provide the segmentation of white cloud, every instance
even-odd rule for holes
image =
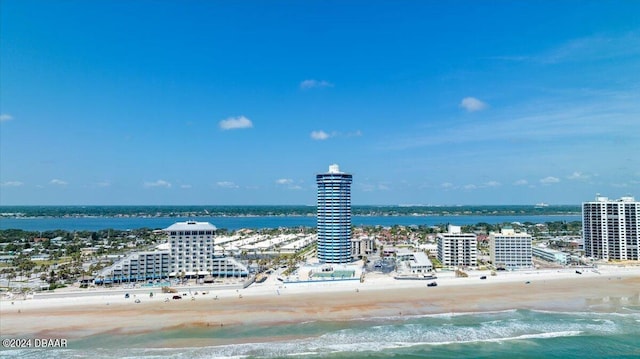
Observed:
[[[303,187],[299,185],[294,183],[294,180],[286,178],[282,178],[275,181],[276,184],[282,186],[286,186],[287,189],[292,190],[301,190],[304,188]]]
[[[293,181],[294,180],[290,179],[283,178],[281,179],[276,180],[276,184],[283,185],[288,185],[293,183]]]
[[[536,55],[518,55],[496,56],[487,57],[488,59],[509,61],[526,62],[532,62],[544,64],[554,64],[566,62],[573,62],[608,59],[626,56],[632,56],[640,53],[640,34],[637,30],[616,36],[608,36],[600,34],[587,37],[572,39],[556,47]]]
[[[172,186],[171,183],[168,182],[164,180],[161,179],[154,182],[146,182],[144,183],[144,187],[160,187],[169,188]]]
[[[472,97],[467,97],[461,100],[460,107],[464,108],[467,112],[473,112],[480,111],[486,108],[487,104],[480,100],[476,98]]]
[[[233,182],[229,181],[220,181],[215,184],[218,186],[218,187],[231,189],[239,188],[239,186]]]
[[[253,124],[251,120],[244,116],[239,116],[237,117],[230,117],[226,119],[219,122],[219,127],[223,130],[239,129],[252,128]]]
[[[528,181],[523,179],[521,179],[516,181],[512,184],[518,186],[527,185],[528,183]]]
[[[69,184],[65,181],[58,179],[52,179],[50,182],[50,184],[57,185],[66,185]]]
[[[546,64],[553,64],[565,62],[616,58],[619,57],[636,55],[640,54],[640,34],[637,31],[624,34],[620,36],[611,36],[595,35],[587,37],[573,39],[565,43],[560,46],[534,58],[537,61]]]
[[[632,144],[637,143],[637,134],[640,130],[640,122],[636,121],[640,106],[639,89],[635,87],[619,91],[601,91],[586,89],[553,90],[552,94],[554,98],[535,99],[512,107],[500,108],[480,123],[476,121],[459,121],[446,126],[438,124],[427,124],[424,131],[405,134],[400,137],[390,136],[384,148],[395,150],[444,144],[487,143],[498,141],[523,141],[528,143],[543,142],[562,148],[567,154],[576,149],[573,140],[582,143],[595,143],[597,138],[619,138],[617,145],[629,152],[633,152]],[[553,152],[563,152],[556,148]]]
[[[362,131],[358,130],[351,132],[345,132],[333,131],[329,133],[322,130],[318,130],[316,131],[312,131],[310,135],[312,139],[317,140],[325,140],[331,138],[339,138],[337,137],[345,138],[362,137]]]
[[[14,117],[9,114],[0,114],[0,122],[3,122],[8,121],[14,119],[12,118]]]
[[[576,171],[567,177],[567,178],[571,180],[588,180],[591,176],[587,174],[585,174],[581,172]]]
[[[441,184],[441,187],[445,189],[450,189],[454,187],[453,183],[445,182]]]
[[[540,179],[540,183],[545,184],[549,184],[556,183],[560,182],[560,179],[556,177],[550,176]]]
[[[330,136],[330,135],[322,130],[318,130],[320,131],[312,131],[311,134],[311,138],[315,140],[325,140],[329,138]]]
[[[19,181],[9,181],[1,183],[0,182],[0,186],[7,187],[18,187],[23,185],[23,183]]]
[[[500,182],[493,180],[484,183],[480,185],[472,184],[467,184],[460,187],[461,188],[465,190],[471,190],[487,188],[498,187],[502,185]],[[442,187],[449,188],[454,188],[454,186],[447,183],[442,185]]]
[[[331,83],[327,81],[323,80],[308,79],[303,81],[300,84],[300,88],[302,89],[321,88],[327,87],[331,87],[335,86]]]

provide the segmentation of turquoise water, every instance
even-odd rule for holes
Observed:
[[[99,335],[77,340],[70,340],[68,349],[5,351],[1,353],[28,358],[52,357],[67,358],[194,358],[276,358],[293,357],[318,358],[640,358],[640,310],[636,308],[622,308],[619,313],[559,312],[516,310],[485,313],[387,317],[333,322],[310,322],[291,325],[218,327],[159,331],[147,334],[129,335]],[[245,344],[214,345],[228,339]]]

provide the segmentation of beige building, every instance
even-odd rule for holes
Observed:
[[[477,238],[476,234],[470,233],[462,233],[460,226],[449,225],[447,233],[439,233],[437,236],[437,248],[438,258],[444,267],[468,267],[477,265]]]
[[[513,228],[503,228],[500,233],[491,232],[489,236],[490,254],[491,263],[498,268],[501,268],[513,270],[514,269],[529,268],[533,267],[532,258],[532,236],[525,233],[517,233]]]
[[[351,252],[354,259],[363,258],[361,257],[367,256],[373,253],[374,249],[374,239],[370,237],[366,236],[357,236],[351,239]]]

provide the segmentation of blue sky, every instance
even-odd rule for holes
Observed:
[[[59,204],[315,204],[315,174],[326,171],[333,162],[354,176],[352,200],[353,204],[577,204],[599,193],[615,198],[628,194],[640,197],[640,2],[634,1],[214,1],[58,1],[1,0],[0,35],[0,205]]]

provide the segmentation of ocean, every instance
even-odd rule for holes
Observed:
[[[47,217],[29,218],[0,218],[0,229],[20,229],[30,231],[62,230],[95,231],[105,229],[125,230],[143,228],[159,229],[166,228],[175,222],[188,220],[207,221],[219,228],[234,230],[245,228],[259,229],[264,228],[295,227],[316,227],[316,216],[211,216],[207,217],[79,217],[51,218]],[[356,226],[368,225],[372,226],[379,225],[383,226],[404,225],[435,225],[440,224],[467,225],[479,223],[500,224],[500,223],[525,222],[540,223],[560,221],[581,221],[580,215],[527,215],[507,216],[473,215],[447,216],[353,216],[352,224]]]
[[[34,350],[30,349],[3,351],[3,355],[31,358],[51,357],[64,358],[190,358],[288,358],[292,357],[313,358],[640,358],[640,307],[621,307],[616,313],[576,312],[557,312],[526,310],[513,310],[479,313],[384,317],[333,322],[312,321],[306,323],[271,326],[245,326],[160,330],[152,333],[135,335],[104,334],[70,341],[67,349]],[[217,344],[226,340],[242,344]]]

